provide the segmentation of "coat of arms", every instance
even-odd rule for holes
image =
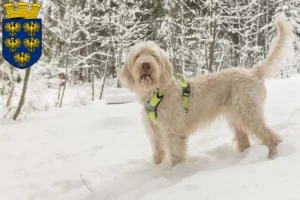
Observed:
[[[29,5],[28,3],[22,2],[17,4],[15,8],[15,4],[11,3],[4,4],[4,8],[6,12],[8,19],[3,19],[2,24],[2,29],[3,39],[2,43],[3,47],[3,58],[13,66],[20,69],[24,69],[30,67],[38,61],[41,56],[42,52],[42,20],[37,18],[40,7],[40,4],[33,4]]]

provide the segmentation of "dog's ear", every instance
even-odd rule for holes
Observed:
[[[125,63],[121,68],[119,74],[119,78],[121,82],[122,83],[129,89],[133,91],[135,87],[135,83],[131,70],[129,68],[127,63]]]
[[[172,81],[173,75],[173,67],[171,62],[170,62],[168,57],[166,53],[162,48],[161,50],[161,64],[162,70],[160,76],[160,87],[165,87]]]

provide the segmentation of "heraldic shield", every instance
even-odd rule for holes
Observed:
[[[2,24],[2,29],[3,39],[2,43],[3,51],[3,57],[13,66],[20,69],[24,69],[29,67],[36,63],[40,59],[42,52],[42,19],[21,19],[13,18],[11,19],[3,19]]]

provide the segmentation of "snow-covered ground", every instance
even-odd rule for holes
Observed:
[[[97,101],[86,106],[55,108],[39,114],[32,118],[16,122],[5,120],[0,120],[0,200],[154,200],[181,199],[196,200],[255,200],[300,200],[300,151],[300,115],[300,75],[289,79],[268,81],[268,99],[266,103],[266,116],[268,124],[281,134],[284,141],[279,147],[279,156],[273,160],[267,160],[267,148],[254,141],[254,146],[244,153],[239,153],[235,151],[231,133],[224,122],[218,121],[209,128],[196,134],[190,138],[189,147],[189,159],[186,163],[178,165],[170,171],[166,170],[166,162],[157,167],[151,163],[151,150],[139,117],[141,106],[135,102],[126,104],[107,104],[103,101]]]

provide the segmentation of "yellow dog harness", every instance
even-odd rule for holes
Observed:
[[[152,121],[154,125],[158,126],[157,117],[157,108],[159,104],[163,98],[165,90],[163,89],[157,89],[154,93],[150,101],[145,104],[145,108],[147,112],[149,119]],[[183,106],[187,113],[188,111],[189,100],[190,92],[190,87],[188,83],[181,74],[177,73],[176,76],[179,79],[181,87],[182,87],[182,96]]]

